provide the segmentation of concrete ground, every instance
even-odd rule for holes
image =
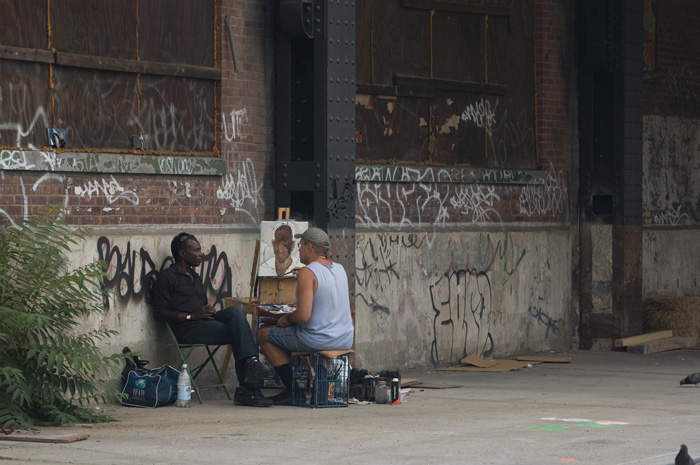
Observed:
[[[294,407],[251,408],[234,406],[219,392],[205,391],[205,404],[182,409],[171,406],[154,409],[140,409],[109,405],[102,409],[120,421],[113,423],[45,429],[40,434],[73,433],[90,435],[88,439],[68,444],[0,441],[1,463],[71,464],[256,464],[273,463],[296,464],[531,464],[536,465],[569,463],[658,465],[672,464],[682,442],[688,445],[692,457],[700,457],[700,389],[678,385],[681,378],[700,369],[700,350],[685,350],[646,355],[621,353],[577,352],[570,354],[574,360],[568,364],[542,364],[518,371],[499,373],[479,373],[423,371],[402,372],[403,377],[445,385],[459,385],[450,389],[416,389],[402,405],[352,405],[347,408],[313,409]]]

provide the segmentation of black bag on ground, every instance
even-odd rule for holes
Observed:
[[[177,383],[180,372],[171,366],[165,365],[165,366],[149,370],[138,368],[129,372],[122,392],[124,395],[121,400],[122,405],[136,407],[154,408],[175,402],[177,395]]]

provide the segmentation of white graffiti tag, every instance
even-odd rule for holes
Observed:
[[[245,108],[240,110],[232,110],[228,116],[229,121],[227,121],[227,114],[222,114],[224,134],[227,141],[231,141],[243,138],[242,128],[244,123],[248,122],[247,110]]]
[[[88,196],[89,199],[94,196],[103,195],[111,205],[121,198],[137,206],[140,200],[135,190],[128,190],[121,186],[112,175],[111,180],[107,181],[106,179],[90,181],[81,186],[74,187],[74,193],[81,197]]]
[[[494,207],[494,202],[500,200],[499,196],[495,191],[494,186],[467,185],[456,189],[455,196],[449,200],[452,206],[460,210],[463,215],[471,218],[471,223],[497,222],[501,222],[501,216]]]
[[[485,128],[488,134],[492,135],[492,128],[496,123],[495,109],[498,105],[498,101],[493,111],[491,108],[491,103],[487,100],[481,99],[480,102],[476,102],[466,107],[461,116],[461,119],[466,122],[471,122],[480,128]]]
[[[672,206],[669,212],[662,212],[655,214],[653,220],[655,224],[675,225],[682,224],[692,224],[692,221],[688,213],[681,213],[681,210],[685,205],[681,202],[675,210]]]
[[[241,169],[233,173],[228,174],[222,181],[222,186],[217,189],[217,198],[228,201],[235,211],[240,211],[249,215],[256,224],[259,220],[259,207],[264,205],[261,193],[263,185],[259,184],[255,176],[255,172],[253,162],[248,158],[242,165]]]
[[[528,185],[524,186],[519,198],[520,205],[519,210],[521,214],[525,214],[529,216],[536,214],[557,214],[563,212],[567,188],[561,187],[564,183],[564,176],[562,171],[555,172],[553,165],[550,162],[550,169],[546,179],[542,184]]]

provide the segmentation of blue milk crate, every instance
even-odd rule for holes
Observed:
[[[293,390],[293,405],[313,408],[348,407],[349,381],[350,367],[348,354],[344,354],[333,357],[328,357],[320,353],[312,352],[313,353],[292,354]]]

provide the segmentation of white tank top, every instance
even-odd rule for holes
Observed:
[[[314,273],[318,282],[317,290],[313,298],[311,316],[307,322],[297,326],[297,336],[304,343],[318,350],[348,349],[352,347],[354,336],[354,329],[350,310],[348,282],[346,273],[342,265],[332,262],[330,267],[317,262],[313,262],[306,266]]]

